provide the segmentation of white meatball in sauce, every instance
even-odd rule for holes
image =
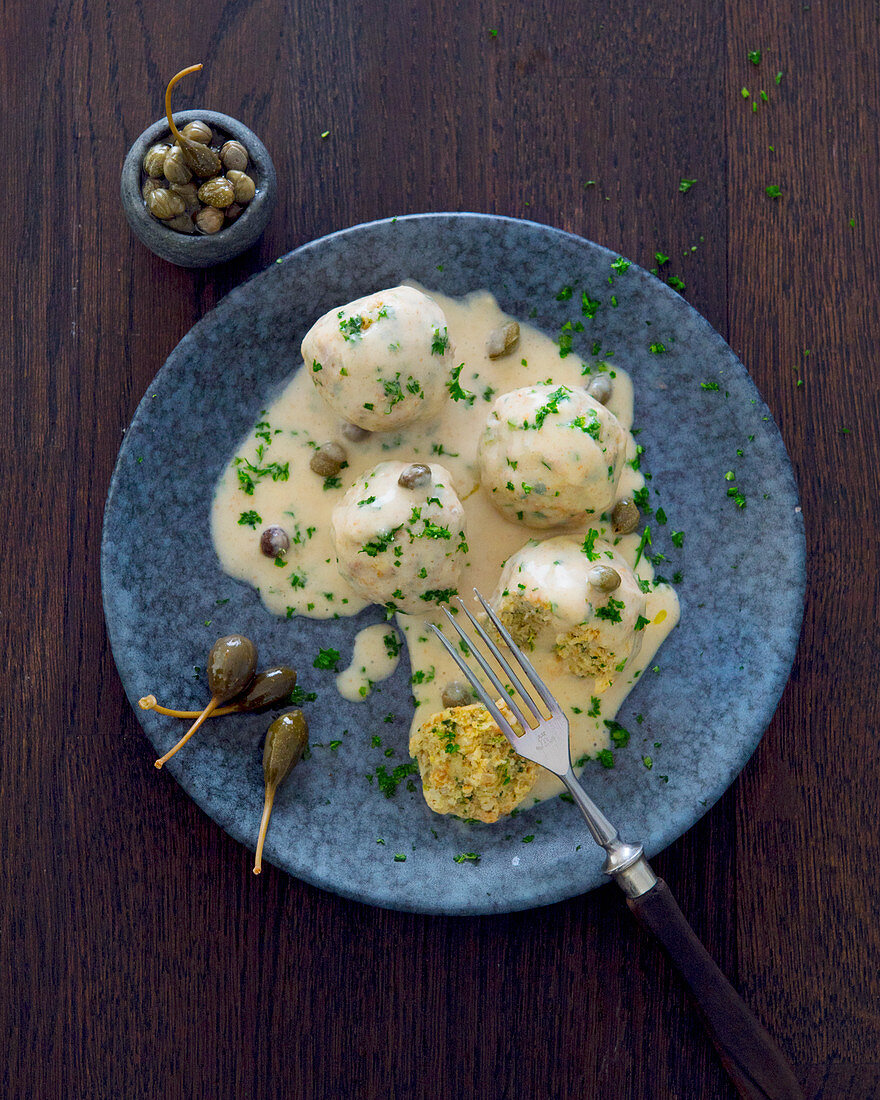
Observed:
[[[412,287],[401,286],[381,291],[329,311],[314,324],[303,340],[301,349],[306,370],[323,399],[347,421],[369,431],[388,431],[434,413],[443,395],[453,359],[444,311],[428,296]]]
[[[332,512],[332,530],[339,572],[364,599],[411,613],[428,612],[455,595],[468,552],[464,511],[447,469],[437,464],[425,465],[393,461],[381,463],[356,481]]]
[[[491,603],[517,644],[526,650],[553,654],[567,672],[580,678],[594,677],[596,692],[603,692],[639,652],[645,625],[646,598],[634,573],[623,557],[609,544],[598,538],[595,531],[589,531],[583,543],[565,535],[540,542],[531,541],[507,560]]]
[[[492,405],[478,450],[482,485],[495,507],[507,518],[535,529],[586,521],[612,507],[626,452],[627,435],[611,411],[581,389],[544,383],[502,394]]]

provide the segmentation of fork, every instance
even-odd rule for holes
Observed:
[[[542,766],[560,778],[584,816],[593,839],[605,850],[604,873],[614,878],[626,896],[628,906],[641,923],[659,940],[696,1000],[711,1039],[728,1074],[740,1095],[750,1100],[804,1100],[804,1095],[784,1054],[719,969],[685,918],[666,883],[656,876],[645,857],[642,845],[623,842],[616,829],[585,791],[572,769],[569,746],[569,723],[560,706],[483,596],[474,588],[475,595],[524,676],[550,715],[543,716],[534,698],[490,636],[459,597],[458,605],[531,715],[531,722],[480,650],[460,626],[447,607],[442,610],[497,693],[491,695],[460,653],[434,623],[430,626],[518,754]],[[523,732],[517,735],[495,700],[502,698]]]

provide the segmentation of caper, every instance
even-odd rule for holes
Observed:
[[[181,131],[182,135],[194,141],[207,145],[211,144],[213,135],[209,126],[204,122],[200,120],[195,120],[185,125]]]
[[[185,184],[192,180],[192,172],[183,159],[182,152],[179,146],[173,146],[165,156],[163,170],[165,177],[170,183]]]
[[[172,218],[185,212],[185,204],[183,199],[179,196],[166,189],[156,189],[149,193],[146,200],[147,206],[152,215],[163,220]]]
[[[317,449],[312,456],[309,464],[312,471],[323,477],[336,476],[347,462],[347,454],[340,444],[333,442],[327,442]]]
[[[239,203],[232,203],[231,205],[225,208],[224,213],[225,217],[228,222],[234,222],[242,213],[244,208]]]
[[[588,581],[591,586],[602,592],[609,592],[613,591],[619,587],[621,583],[621,578],[619,573],[613,567],[602,565],[596,565],[588,572]]]
[[[143,168],[148,177],[158,179],[162,178],[164,174],[164,160],[171,147],[165,143],[157,143],[150,147],[145,156],[143,163]]]
[[[507,355],[517,346],[520,336],[520,328],[517,321],[509,321],[494,329],[490,334],[487,341],[487,353],[490,358],[495,359]]]
[[[217,176],[206,181],[199,187],[198,194],[200,201],[210,206],[220,209],[227,207],[234,201],[235,197],[234,187],[225,177]]]
[[[615,534],[628,534],[636,530],[641,518],[639,509],[631,498],[621,498],[614,506],[611,515],[612,529]]]
[[[256,646],[248,639],[240,635],[230,635],[216,640],[209,653],[206,669],[211,700],[185,735],[171,749],[154,763],[158,770],[192,737],[207,717],[223,703],[242,693],[254,678],[257,659]]]
[[[193,234],[197,231],[191,214],[185,212],[167,220],[164,224],[170,228],[182,233],[189,234]]]
[[[290,545],[290,540],[286,531],[281,526],[271,526],[263,530],[260,539],[260,548],[262,553],[268,557],[275,558],[286,553]]]
[[[191,182],[179,184],[175,183],[170,186],[170,190],[184,199],[186,206],[186,212],[191,214],[197,212],[200,208],[197,185]]]
[[[346,439],[355,442],[360,442],[369,437],[372,433],[356,424],[344,420],[341,427],[341,432]]]
[[[613,388],[610,378],[605,374],[600,374],[592,378],[587,388],[587,393],[597,401],[603,404],[607,403],[611,396]]]
[[[432,474],[429,466],[417,463],[414,463],[407,466],[400,474],[398,480],[398,484],[401,488],[412,490],[429,486],[432,481]]]
[[[470,685],[462,681],[456,680],[447,684],[443,689],[441,695],[441,700],[444,708],[452,708],[465,706],[471,704],[474,700],[474,695]]]
[[[260,874],[263,848],[277,788],[287,777],[302,757],[308,743],[308,723],[300,710],[293,710],[277,718],[268,729],[264,746],[263,765],[265,788],[264,806],[255,855],[254,874]]]
[[[166,185],[165,181],[150,177],[146,180],[142,187],[142,196],[146,203],[146,201],[150,193],[156,190],[162,190],[166,189]]]
[[[226,177],[233,186],[235,202],[241,204],[248,204],[254,197],[256,188],[254,180],[244,172],[236,170],[228,170]]]
[[[217,232],[223,227],[224,221],[223,212],[210,206],[206,206],[199,210],[194,219],[197,227],[202,233],[210,235]]]
[[[244,693],[235,698],[231,706],[240,711],[254,711],[279,702],[291,693],[296,685],[297,677],[295,670],[285,666],[278,666],[257,673]]]
[[[227,170],[245,171],[248,165],[248,153],[244,146],[239,142],[235,140],[229,140],[224,143],[220,150],[220,157],[223,167]]]

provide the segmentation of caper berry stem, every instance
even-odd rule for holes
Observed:
[[[219,697],[214,696],[185,735],[164,755],[156,761],[154,765],[157,769],[161,769],[166,762],[180,750],[195,733],[206,719],[216,710],[219,704],[224,701]]]
[[[167,86],[165,94],[165,106],[166,114],[170,129],[175,139],[183,145],[181,136],[174,122],[171,110],[171,92],[179,80],[186,75],[201,70],[204,64],[200,63],[184,69],[173,76]]]
[[[257,843],[253,873],[259,875],[262,869],[262,853],[273,806],[277,785],[266,783],[264,806]]]
[[[203,712],[188,710],[180,710],[166,707],[159,704],[152,694],[139,699],[138,704],[142,710],[152,710],[162,715],[184,719],[195,719]],[[216,709],[211,713],[210,717],[216,718],[239,712],[242,708],[237,705],[227,705]]]

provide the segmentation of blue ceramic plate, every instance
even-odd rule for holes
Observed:
[[[431,214],[358,225],[298,248],[237,289],[182,339],[143,398],[121,448],[106,507],[102,552],[103,595],[111,644],[126,692],[158,754],[180,737],[180,722],[137,709],[137,698],[150,692],[171,705],[201,708],[208,698],[201,667],[216,637],[241,631],[257,642],[262,664],[292,663],[316,701],[306,705],[314,748],[278,795],[266,848],[268,861],[320,887],[375,905],[430,913],[479,914],[527,909],[588,891],[602,883],[601,858],[576,807],[555,799],[488,827],[429,812],[414,782],[387,799],[366,776],[406,761],[410,709],[407,662],[362,704],[340,699],[331,674],[311,667],[318,648],[335,647],[348,659],[356,630],[382,615],[376,607],[336,622],[279,619],[267,613],[253,589],[222,574],[212,549],[208,519],[213,486],[236,446],[298,362],[299,341],[318,316],[335,305],[409,278],[456,297],[482,287],[493,292],[504,310],[556,336],[572,320],[575,352],[588,356],[595,340],[629,370],[636,386],[636,415],[654,507],[662,506],[669,523],[652,518],[653,552],[667,556],[656,568],[670,579],[679,570],[682,620],[628,699],[618,719],[633,735],[611,770],[592,763],[584,774],[587,788],[626,838],[641,840],[650,856],[680,836],[720,797],[756,749],[784,688],[799,635],[804,585],[804,532],[792,470],[777,428],[742,364],[709,325],[677,294],[635,264],[608,284],[614,253],[577,237],[534,223],[474,214]],[[250,714],[210,722],[168,766],[192,798],[231,835],[253,848],[262,806],[261,745],[270,717]],[[602,302],[591,320],[581,313],[581,291]],[[745,508],[727,493],[733,484],[745,495]],[[575,289],[569,300],[556,300],[564,284]],[[672,530],[686,532],[681,549],[670,538]],[[479,862],[454,860],[463,853],[479,853]]]

